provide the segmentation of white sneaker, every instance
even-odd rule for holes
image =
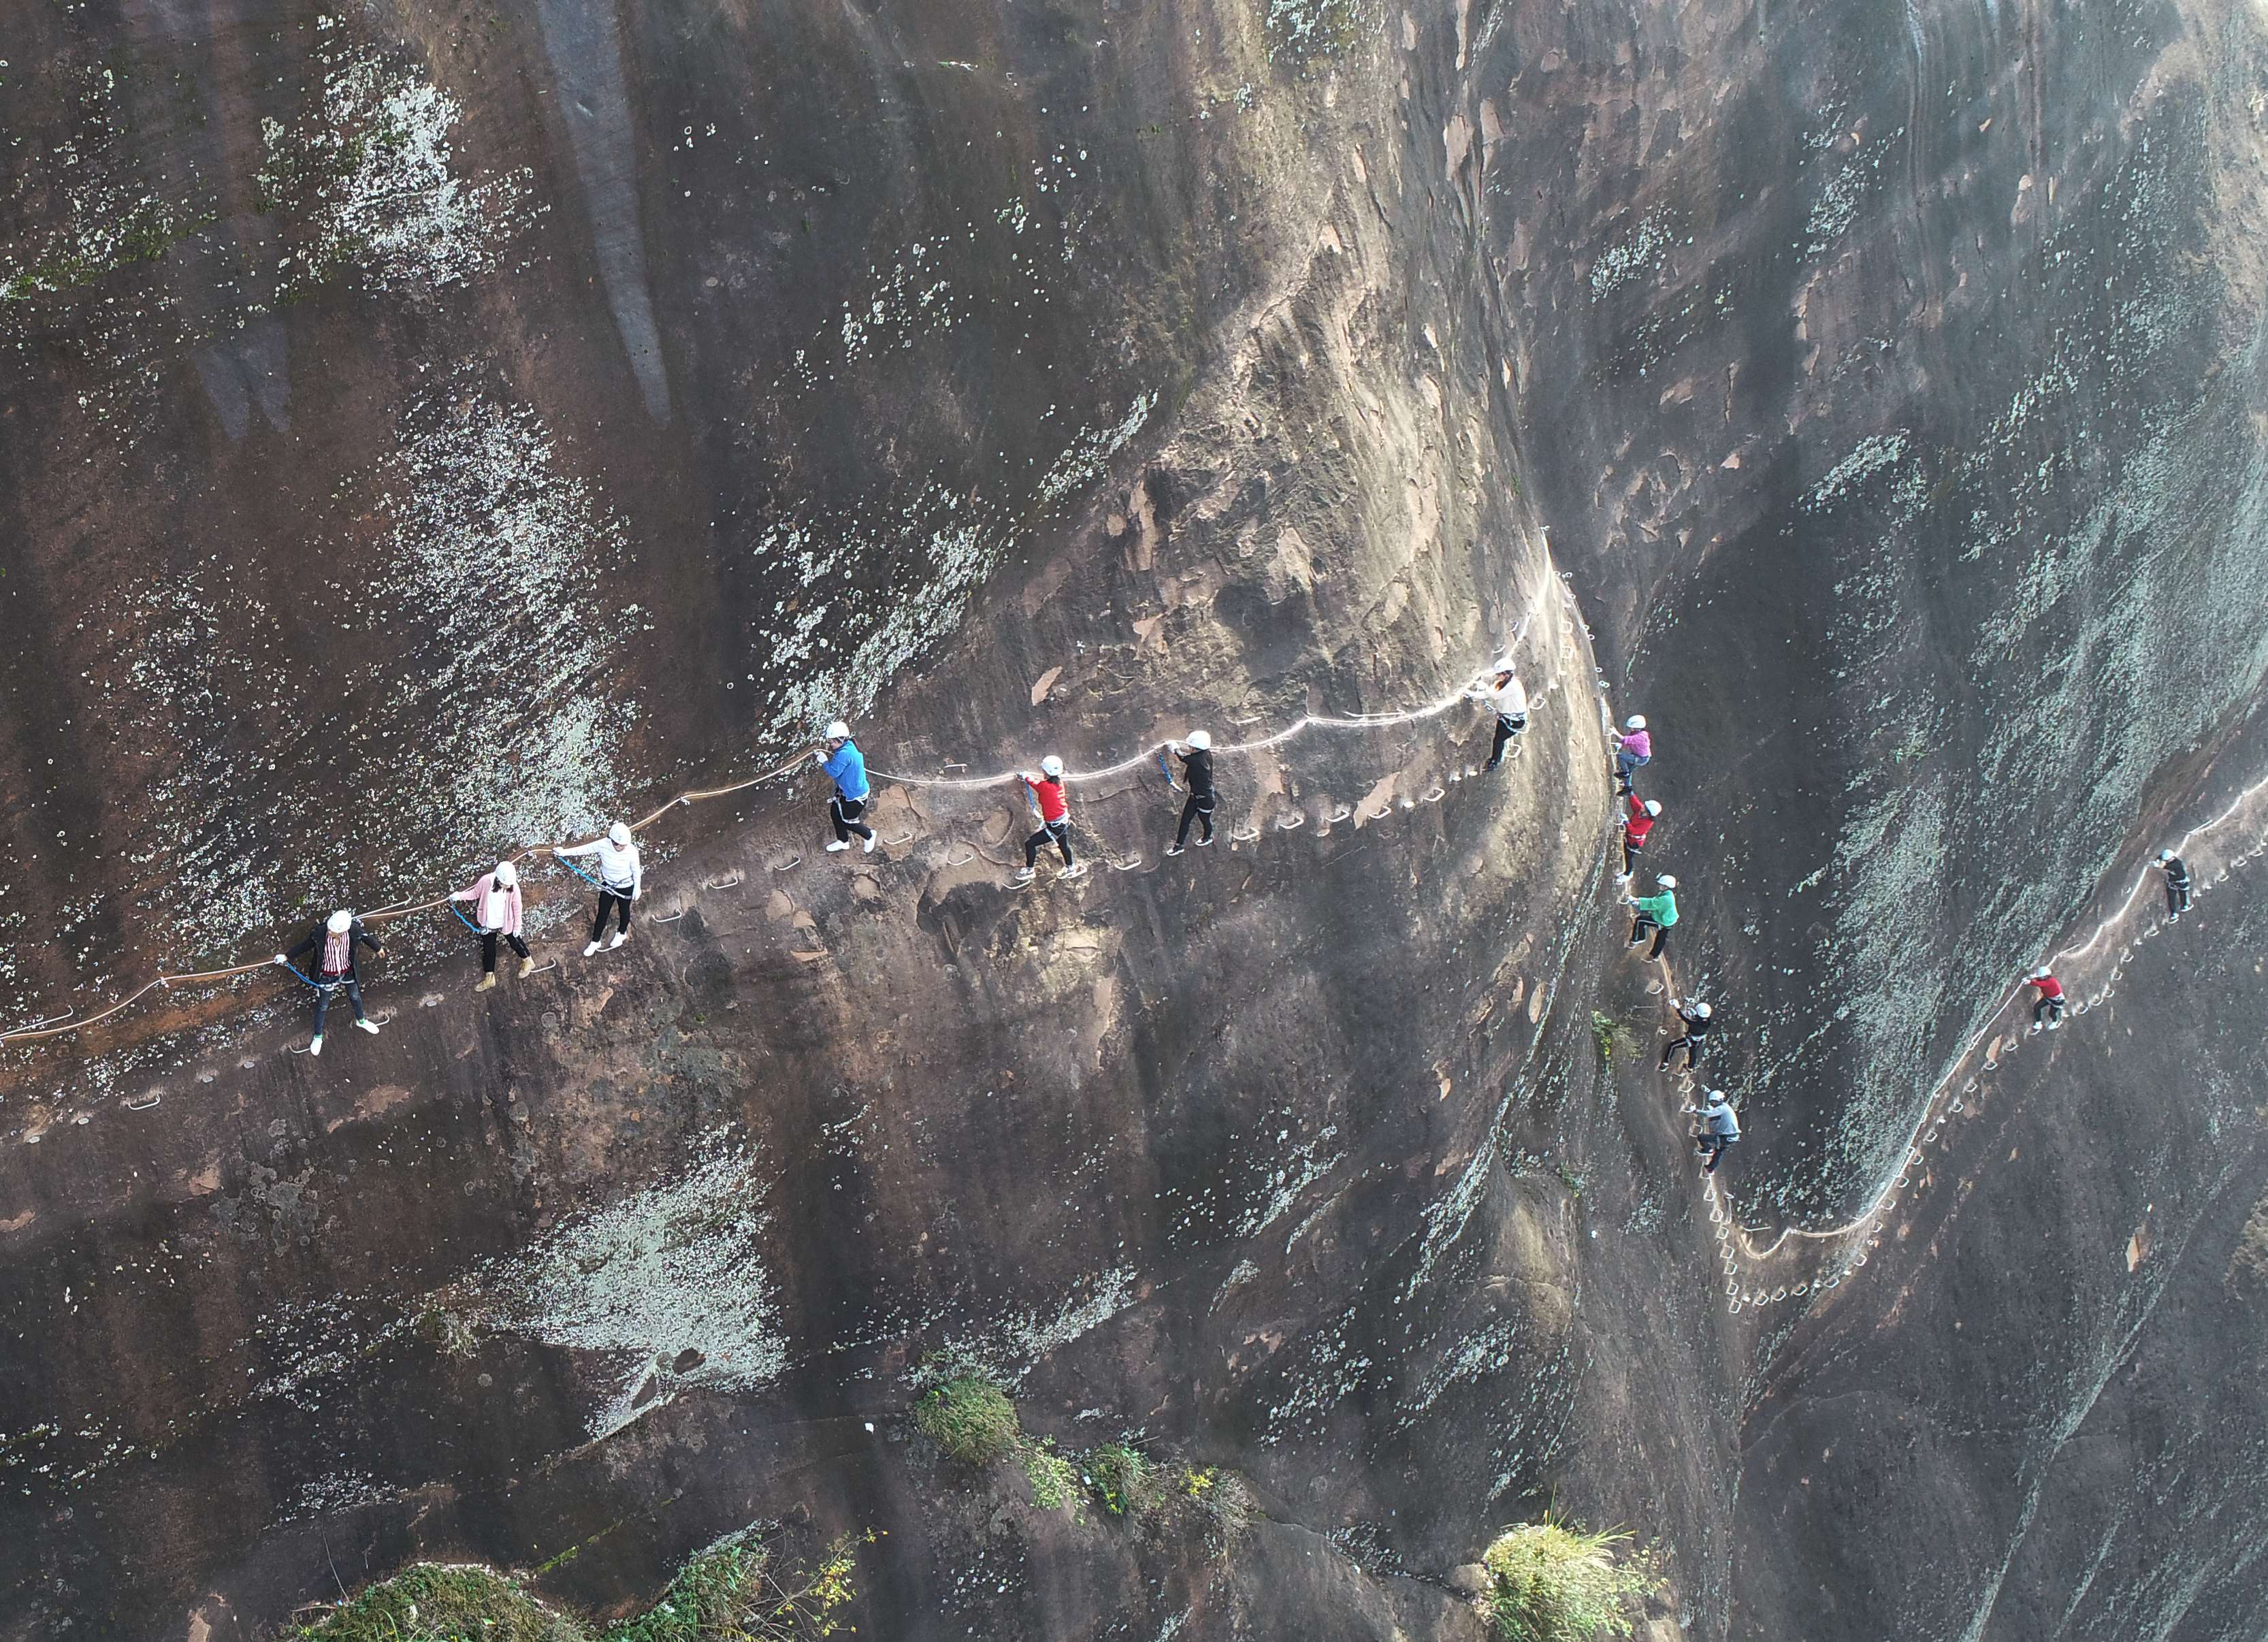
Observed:
[[[629,939],[628,933],[624,931],[617,931],[608,943],[608,950],[619,947]]]
[[[863,853],[871,854],[876,847],[878,839],[875,835],[870,833],[865,837]]]
[[[1035,869],[1027,867],[1017,872],[1012,882],[1019,886],[1029,884],[1036,877]]]
[[[600,951],[601,944],[598,939],[590,941],[583,950],[582,956],[586,958],[596,954]]]
[[[827,843],[825,847],[827,852],[841,852],[848,850],[850,846],[848,841],[839,840]]]
[[[323,1038],[322,1035],[316,1035],[311,1040],[307,1052],[313,1057],[320,1057],[322,1050]]]
[[[1211,836],[1204,836],[1197,841],[1196,848],[1211,847],[1215,840]]]
[[[354,1024],[358,1028],[374,1035],[379,1033],[379,1028],[378,1025],[365,1018],[357,1020]]]

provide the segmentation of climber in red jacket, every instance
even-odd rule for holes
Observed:
[[[1657,800],[1642,800],[1633,793],[1626,797],[1627,813],[1622,820],[1623,868],[1619,877],[1626,882],[1633,877],[1636,859],[1644,849],[1648,836],[1661,812],[1661,806]]]
[[[2033,1030],[2057,1029],[2064,1018],[2066,1004],[2063,985],[2043,965],[2027,978],[2036,993]]]
[[[1075,860],[1071,845],[1067,802],[1063,784],[1064,767],[1059,758],[1050,755],[1042,760],[1039,773],[1020,772],[1020,777],[1038,812],[1042,826],[1026,840],[1027,864],[1013,880],[1019,885],[1030,883],[1035,875],[1037,854],[1041,849],[1052,843],[1060,852],[1066,879],[1078,877],[1085,871]]]

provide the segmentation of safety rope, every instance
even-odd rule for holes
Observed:
[[[1728,1278],[1728,1308],[1734,1312],[1836,1286],[1850,1270],[1867,1264],[1867,1252],[1861,1248],[1839,1269],[1805,1285],[1750,1292],[1740,1287],[1738,1257],[1759,1267],[1789,1242],[1831,1242],[1872,1231],[1926,1161],[1922,1149],[1935,1143],[1948,1119],[1964,1111],[1963,1097],[1978,1094],[1979,1082],[1970,1067],[1996,1070],[2000,1060],[2017,1053],[2032,1029],[2020,1019],[2029,980],[2017,982],[1970,1035],[1920,1108],[1892,1166],[1861,1211],[1834,1226],[1782,1228],[1760,1248],[1756,1240],[1766,1233],[1739,1224],[1729,1191],[1711,1180],[1705,1188]],[[2128,892],[2083,941],[2055,950],[2042,965],[2054,973],[2080,963],[2121,929],[2161,872],[2152,860],[2141,865]],[[2268,788],[2267,777],[2241,791],[2219,814],[2182,834],[2171,852],[2183,857],[2216,835]],[[2110,997],[2117,971],[2132,961],[2135,941],[2152,939],[2162,926],[2154,925],[2126,942],[2113,962],[2111,978],[2084,998],[2067,990],[2074,1014],[2085,1014]],[[2239,850],[2209,881],[2197,864],[2191,864],[2195,893],[2201,894],[2226,880],[2230,866],[2258,858],[2264,846],[2257,842],[2250,850]]]
[[[1390,713],[1361,713],[1334,717],[1308,714],[1269,737],[1214,747],[1217,755],[1258,753],[1285,744],[1309,730],[1362,731],[1387,728],[1433,719],[1471,700],[1465,688],[1418,708]],[[271,965],[263,961],[206,971],[163,974],[97,1013],[53,1025],[39,1024],[0,1034],[0,1043],[26,1042],[79,1031],[118,1014],[155,990],[221,981],[268,969]],[[674,809],[744,792],[779,779],[800,769],[811,755],[807,748],[770,770],[739,782],[681,792],[630,826],[633,833],[643,831]],[[870,775],[903,785],[976,791],[1020,778],[1018,770],[973,777],[921,777],[873,769]],[[1161,753],[1166,743],[1154,743],[1115,763],[1094,770],[1067,771],[1062,778],[1065,784],[1103,780],[1129,772]],[[455,903],[446,895],[417,902],[392,903],[360,915],[364,924],[387,922]],[[1540,593],[1505,646],[1508,653],[1525,636],[1542,598]],[[546,843],[499,858],[515,863],[556,849]],[[554,853],[551,858],[598,887],[597,881]],[[1485,676],[1477,671],[1467,682]],[[458,912],[460,921],[475,927]]]

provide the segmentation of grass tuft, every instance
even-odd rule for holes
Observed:
[[[1014,1405],[1000,1386],[980,1373],[964,1371],[932,1388],[914,1406],[911,1415],[914,1425],[954,1459],[973,1467],[983,1469],[1018,1447],[1022,1435]]]
[[[313,1624],[293,1628],[287,1635],[301,1642],[593,1642],[591,1631],[577,1619],[543,1607],[511,1578],[482,1568],[420,1565],[367,1588]]]
[[[1142,1453],[1123,1440],[1102,1445],[1087,1456],[1086,1478],[1106,1509],[1115,1515],[1140,1515],[1158,1502],[1161,1491],[1156,1469]]]
[[[537,1602],[515,1579],[486,1569],[420,1565],[367,1588],[315,1622],[287,1631],[291,1642],[790,1642],[833,1635],[844,1625],[843,1611],[855,1597],[855,1545],[876,1538],[872,1533],[838,1537],[811,1566],[799,1566],[784,1577],[765,1549],[741,1539],[729,1540],[690,1559],[654,1606],[641,1615],[600,1629]]]
[[[1079,1514],[1080,1476],[1078,1464],[1057,1450],[1053,1438],[1026,1445],[1020,1456],[1025,1474],[1032,1490],[1034,1503],[1042,1510],[1055,1511],[1071,1504],[1075,1520]]]
[[[1492,1581],[1485,1606],[1498,1635],[1507,1642],[1594,1642],[1595,1638],[1631,1637],[1634,1630],[1633,1609],[1660,1585],[1660,1577],[1651,1554],[1629,1551],[1631,1535],[1622,1531],[1588,1533],[1549,1516],[1543,1521],[1514,1527],[1489,1546],[1483,1558]]]

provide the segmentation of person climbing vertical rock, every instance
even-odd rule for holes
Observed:
[[[289,967],[292,959],[306,954],[318,955],[312,976],[305,976],[316,990],[313,1029],[307,1053],[320,1057],[323,1046],[325,1020],[333,994],[343,989],[354,1013],[356,1026],[374,1035],[380,1028],[367,1019],[359,989],[356,961],[356,946],[365,944],[374,954],[382,950],[379,941],[367,932],[350,909],[341,909],[288,952],[276,954],[272,960],[276,965]]]
[[[1633,877],[1636,859],[1645,848],[1649,835],[1662,811],[1659,801],[1640,799],[1634,793],[1625,797],[1626,813],[1622,819],[1622,839],[1623,865],[1619,878],[1626,883]]]
[[[1170,857],[1183,853],[1193,821],[1203,821],[1198,847],[1210,846],[1213,842],[1213,815],[1216,799],[1209,732],[1202,730],[1190,731],[1186,743],[1169,743],[1172,751],[1183,763],[1183,783],[1189,794],[1182,814],[1174,841],[1165,853]]]
[[[1713,1174],[1725,1150],[1741,1141],[1739,1120],[1722,1089],[1708,1090],[1695,1133],[1697,1152],[1704,1160],[1704,1174]]]
[[[1686,1057],[1686,1070],[1697,1070],[1708,1035],[1712,1029],[1712,1006],[1705,1002],[1681,1002],[1674,998],[1669,1001],[1677,1012],[1683,1027],[1683,1035],[1671,1040],[1665,1047],[1659,1063],[1659,1071],[1667,1071],[1677,1052],[1683,1049]]]
[[[1658,894],[1645,897],[1624,896],[1624,903],[1635,909],[1628,946],[1634,947],[1641,943],[1651,930],[1653,941],[1646,957],[1655,959],[1661,957],[1668,931],[1679,919],[1675,893],[1678,880],[1664,873],[1657,877]]]
[[[2192,892],[2191,876],[2184,862],[2170,850],[2163,850],[2156,859],[2156,865],[2164,873],[2169,921],[2176,921],[2190,908]]]
[[[1071,841],[1071,827],[1063,781],[1063,765],[1059,758],[1051,755],[1042,758],[1039,772],[1018,772],[1038,814],[1042,826],[1025,841],[1027,862],[1014,881],[1020,885],[1029,883],[1035,877],[1038,851],[1051,842],[1061,853],[1064,879],[1078,877],[1086,870],[1076,861]]]
[[[2046,967],[2041,967],[2027,977],[2035,992],[2035,1001],[2032,1031],[2058,1029],[2066,1013],[2066,1001],[2063,986]]]
[[[524,934],[524,902],[514,863],[501,860],[494,869],[468,887],[451,894],[452,902],[471,902],[475,909],[473,923],[482,941],[482,977],[475,990],[486,991],[497,985],[495,971],[499,939],[509,945],[520,960],[519,975],[524,978],[534,967]]]
[[[861,754],[845,721],[835,720],[828,727],[826,749],[813,755],[836,788],[828,810],[836,838],[825,847],[829,853],[849,850],[853,835],[864,839],[864,852],[871,853],[876,846],[876,835],[861,819],[872,792]]]
[[[632,907],[642,890],[642,858],[628,824],[617,821],[604,837],[581,845],[554,849],[555,858],[598,855],[600,895],[596,915],[582,956],[588,957],[598,952],[610,913],[619,913],[619,928],[608,946],[616,948],[630,938]]]
[[[1631,793],[1631,782],[1635,770],[1651,762],[1651,740],[1646,720],[1643,715],[1631,715],[1622,731],[1612,733],[1616,745],[1614,765],[1617,793],[1626,797]]]
[[[1501,763],[1509,745],[1517,757],[1517,740],[1528,728],[1528,705],[1526,691],[1508,660],[1499,663],[1490,683],[1475,686],[1466,693],[1470,698],[1490,702],[1497,716],[1491,753],[1483,768],[1484,772],[1495,770]]]

